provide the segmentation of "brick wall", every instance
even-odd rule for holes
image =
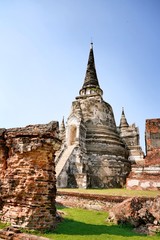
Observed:
[[[1,221],[11,223],[11,225],[32,229],[37,229],[41,230],[54,228],[56,211],[55,206],[56,186],[54,158],[54,154],[60,148],[60,142],[58,138],[58,122],[52,122],[48,124],[32,125],[23,128],[1,129],[0,134],[0,168],[1,190],[1,198],[3,203],[1,211]]]

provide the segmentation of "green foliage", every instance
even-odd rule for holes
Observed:
[[[2,229],[9,226],[11,225],[8,223],[4,223],[0,222],[0,229]]]
[[[160,236],[144,236],[136,234],[130,226],[124,226],[120,225],[120,226],[106,222],[107,214],[106,212],[98,211],[93,211],[81,209],[69,208],[64,208],[60,210],[64,212],[63,218],[64,216],[64,220],[60,223],[59,224],[57,228],[54,232],[49,232],[43,235],[44,236],[50,238],[48,239],[61,240],[81,240],[85,239],[90,240],[126,240],[126,238],[130,240],[158,240]]]

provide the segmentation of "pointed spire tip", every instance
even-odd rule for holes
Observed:
[[[90,45],[90,49],[93,49],[93,42],[91,41]]]

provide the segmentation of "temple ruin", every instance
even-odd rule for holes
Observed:
[[[54,160],[55,156],[55,152],[59,149],[61,142],[58,138],[58,130],[59,132],[58,122],[51,122],[48,124],[32,125],[22,128],[0,129],[0,186],[1,190],[0,194],[1,206],[1,214],[0,218],[1,222],[9,223],[13,226],[25,228],[43,230],[55,228],[56,223],[55,219],[56,215],[55,203],[56,191],[55,165]]]
[[[51,122],[47,124],[31,125],[22,128],[0,129],[0,207],[1,213],[0,218],[1,222],[9,223],[13,226],[25,228],[42,230],[53,229],[56,224],[56,210],[55,205],[56,187],[83,188],[118,188],[126,186],[129,189],[160,189],[160,119],[150,119],[146,120],[146,132],[145,136],[146,144],[146,156],[145,158],[139,142],[139,131],[135,124],[129,125],[123,108],[119,126],[116,125],[113,109],[110,104],[103,100],[103,91],[100,87],[96,72],[93,48],[93,44],[91,44],[85,78],[78,95],[72,103],[71,111],[66,126],[63,119],[60,129],[58,122]]]
[[[146,157],[138,164],[133,164],[132,169],[127,179],[126,187],[129,189],[133,189],[146,190],[146,189],[151,190],[160,190],[160,119],[147,119],[146,122],[145,138],[146,146]]]
[[[125,187],[126,179],[130,171],[132,162],[142,160],[144,155],[139,143],[139,131],[135,124],[130,125],[128,124],[123,109],[119,127],[117,127],[116,124],[113,111],[111,105],[103,100],[103,91],[100,87],[96,72],[93,48],[93,44],[91,43],[86,73],[83,85],[79,92],[79,95],[72,104],[71,112],[67,120],[66,127],[63,120],[60,130],[60,135],[63,141],[63,144],[56,158],[56,167],[57,187],[100,188],[108,188]]]

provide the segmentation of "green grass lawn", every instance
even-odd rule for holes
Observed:
[[[33,234],[39,235],[55,240],[84,240],[82,239],[91,240],[127,240],[125,239],[132,240],[160,240],[160,234],[155,236],[145,236],[136,234],[131,227],[127,226],[121,226],[109,223],[106,221],[107,217],[107,212],[98,211],[64,207],[59,209],[64,212],[63,216],[64,220],[58,224],[58,227],[54,231],[43,234],[37,233],[36,231],[30,232]],[[58,189],[58,191],[63,191],[83,193],[92,194],[99,194],[117,196],[126,196],[131,197],[135,196],[156,197],[160,192],[158,191],[143,191],[120,189]],[[0,228],[3,228],[4,226],[0,224]]]
[[[160,240],[160,234],[155,236],[148,236],[136,234],[131,227],[127,226],[121,226],[106,222],[107,216],[107,212],[88,210],[73,208],[68,208],[62,207],[57,209],[61,210],[64,214],[63,216],[64,220],[60,223],[59,223],[57,227],[54,231],[43,234],[39,233],[36,231],[28,231],[26,232],[40,236],[48,237],[48,239],[59,240],[85,240],[83,239],[90,240],[127,240],[125,239],[132,240]],[[0,228],[4,228],[7,224],[0,224]]]
[[[136,196],[136,197],[140,196],[147,197],[157,197],[155,196],[160,195],[160,191],[156,190],[155,191],[149,190],[148,191],[142,190],[129,190],[124,188],[122,189],[82,189],[62,188],[58,188],[57,191],[62,192],[60,191],[71,192],[81,193],[92,194],[100,194],[104,195],[121,196],[125,196],[132,197]]]
[[[84,239],[89,240],[126,240],[126,238],[129,240],[152,240],[150,239],[156,240],[160,239],[160,235],[158,236],[144,236],[136,234],[130,227],[124,227],[109,223],[106,222],[107,214],[106,212],[98,211],[93,211],[81,209],[69,208],[64,208],[60,210],[65,213],[64,216],[64,220],[60,223],[59,224],[57,228],[54,232],[47,233],[42,236],[44,236],[50,238],[48,239],[61,240],[80,240]]]

